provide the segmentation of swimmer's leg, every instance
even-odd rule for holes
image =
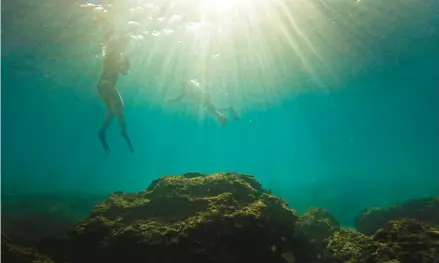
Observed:
[[[229,106],[229,111],[230,111],[234,118],[234,119],[239,120],[240,118],[239,114],[236,112],[234,108],[230,107]]]
[[[205,93],[201,96],[200,100],[200,104],[210,113],[214,115],[222,126],[223,126],[227,123],[228,119],[214,106],[211,100],[210,95],[211,94]]]
[[[121,128],[121,134],[124,138],[126,140],[131,152],[134,152],[131,142],[127,132],[125,119],[124,114],[124,104],[122,98],[119,93],[115,88],[113,84],[112,86],[107,87],[107,89],[103,90],[106,92],[105,93],[103,97],[107,98],[105,101],[110,112],[112,112],[113,116],[113,118],[116,114]]]
[[[103,147],[106,152],[106,153],[110,153],[110,149],[107,143],[106,138],[106,132],[114,116],[114,112],[113,114],[111,111],[109,111],[104,119],[102,126],[98,133],[99,138]]]
[[[124,138],[126,141],[131,152],[134,152],[132,144],[127,132],[126,123],[123,111],[119,111],[119,112],[117,115],[121,129],[121,134]]]
[[[221,125],[225,125],[227,123],[228,119],[219,111],[210,103],[206,103],[208,104],[205,104],[206,109],[212,114],[216,116],[217,120],[219,121]]]
[[[221,108],[217,110],[221,112],[229,111],[232,115],[234,119],[239,120],[240,118],[240,117],[237,112],[236,112],[234,108],[230,107],[225,107],[227,108]]]

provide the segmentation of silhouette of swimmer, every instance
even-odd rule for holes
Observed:
[[[174,102],[179,101],[185,97],[187,97],[197,102],[209,112],[215,116],[220,124],[224,126],[228,122],[228,118],[224,116],[222,112],[227,111],[231,112],[235,119],[239,119],[239,117],[235,110],[231,107],[223,108],[216,108],[212,103],[210,94],[200,87],[200,84],[193,80],[187,82],[183,81],[181,84],[183,88],[181,93],[178,97],[166,99],[166,102]]]
[[[104,56],[103,70],[97,86],[98,91],[108,110],[108,112],[98,133],[98,136],[104,149],[108,153],[110,153],[110,149],[106,139],[106,132],[113,118],[117,116],[120,125],[122,137],[125,139],[131,152],[134,152],[131,141],[128,135],[124,114],[125,107],[121,96],[115,87],[120,73],[121,74],[126,75],[130,67],[130,61],[124,54],[124,52],[128,43],[128,38],[122,37],[114,38],[112,29],[107,20],[101,19],[101,26],[104,34],[103,43],[105,45],[106,49]]]

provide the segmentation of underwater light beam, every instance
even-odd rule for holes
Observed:
[[[213,1],[213,7],[219,11],[225,11],[229,10],[232,6],[234,1],[232,0],[210,0]]]
[[[182,80],[197,79],[202,83],[209,83],[209,91],[215,99],[226,101],[231,97],[226,94],[233,94],[237,97],[253,98],[248,103],[269,104],[274,101],[278,101],[291,93],[310,88],[309,80],[313,81],[314,88],[325,88],[325,75],[331,74],[328,58],[328,50],[337,43],[337,39],[327,39],[329,43],[322,43],[321,39],[328,36],[328,30],[336,31],[332,28],[320,29],[331,21],[327,11],[331,7],[307,1],[269,0],[195,0],[183,1],[171,0],[163,4],[156,4],[152,7],[144,3],[137,7],[130,6],[131,16],[127,20],[136,20],[140,26],[139,31],[146,32],[143,39],[137,41],[135,49],[138,71],[149,74],[138,74],[137,78],[153,77],[160,94],[168,93],[167,88],[173,87],[171,93],[176,93]],[[285,81],[295,85],[286,86]],[[145,98],[147,93],[151,94],[151,90],[145,91]]]

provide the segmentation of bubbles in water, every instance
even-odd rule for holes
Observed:
[[[172,24],[180,23],[183,19],[183,16],[181,15],[172,15],[170,19],[169,18],[169,22],[170,26]]]
[[[197,25],[197,23],[195,22],[187,22],[184,24],[188,27],[186,28],[192,29],[196,29]]]
[[[190,30],[195,31],[204,29],[208,29],[211,28],[211,24],[207,22],[195,22],[189,21],[191,22],[185,22],[184,25]]]
[[[101,6],[95,6],[94,9],[96,11],[104,11],[104,8]]]
[[[131,38],[135,40],[140,40],[144,38],[142,35],[130,35]]]
[[[153,9],[155,6],[153,4],[149,3],[144,3],[146,4],[141,5],[147,8]]]
[[[165,29],[164,28],[164,32],[167,36],[168,35],[174,32],[173,30]]]
[[[135,26],[140,26],[140,23],[139,23],[135,21],[130,20],[129,22],[128,20],[128,25]]]
[[[140,6],[134,8],[130,8],[129,10],[132,14],[133,13],[144,11],[144,8]]]
[[[86,4],[81,4],[80,7],[87,8],[95,7],[99,5],[92,4],[94,3],[87,2]]]
[[[197,80],[199,79],[192,79],[189,81],[197,87],[200,85],[199,81]]]
[[[161,33],[155,30],[153,30],[151,34],[154,36],[159,36],[160,34]]]

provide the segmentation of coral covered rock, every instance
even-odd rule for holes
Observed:
[[[27,248],[13,244],[10,238],[3,233],[1,235],[1,262],[10,263],[55,263],[51,259],[46,256],[39,254],[35,249],[31,248]]]
[[[378,230],[373,237],[373,240],[382,244],[375,252],[377,256],[377,262],[383,262],[393,260],[403,263],[409,263],[413,262],[422,263],[439,263],[439,229],[412,219],[389,221],[384,228]]]
[[[355,226],[358,231],[371,236],[374,233],[380,228],[384,227],[388,221],[405,218],[409,218],[432,224],[439,225],[439,197],[435,197],[433,198],[426,198],[413,200],[393,206],[386,208],[369,208],[360,213],[355,220]]]
[[[74,263],[149,262],[189,262],[193,263],[226,262],[294,262],[291,245],[297,213],[288,207],[284,200],[266,193],[261,187],[260,183],[252,176],[233,173],[220,173],[208,175],[191,173],[186,175],[162,177],[154,181],[145,191],[137,193],[114,193],[104,202],[96,206],[91,216],[78,225],[71,234]]]
[[[339,230],[340,226],[339,222],[335,219],[329,211],[323,208],[319,208],[315,207],[308,210],[301,216],[298,219],[296,223],[296,235],[302,235],[308,238],[311,242],[322,243],[335,231]]]
[[[371,237],[369,237],[356,231],[343,229],[334,233],[329,240],[327,249],[325,253],[326,262],[333,262],[340,263],[345,262],[390,263],[439,263],[439,229],[420,222],[415,220],[408,219],[391,221],[383,228],[379,230]]]
[[[354,230],[350,229],[341,229],[341,230],[334,232],[328,240],[327,250],[323,252],[326,262],[343,263],[347,263],[368,262],[372,263],[376,261],[367,261],[372,260],[371,255],[375,248],[373,240],[369,237]]]
[[[314,207],[309,209],[301,216],[297,220],[295,228],[295,242],[294,247],[296,258],[297,259],[302,262],[319,262],[321,258],[321,253],[327,245],[327,239],[336,231],[340,230],[340,224],[332,215],[329,211],[323,208]]]

